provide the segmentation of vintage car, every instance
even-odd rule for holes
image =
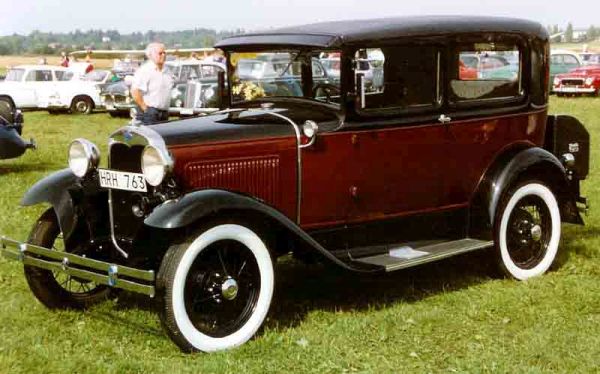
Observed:
[[[579,210],[588,209],[579,184],[589,174],[589,133],[575,117],[548,115],[549,36],[539,23],[509,18],[438,16],[320,23],[229,37],[216,44],[227,56],[228,81],[232,90],[223,100],[223,110],[210,115],[146,126],[129,125],[116,130],[108,140],[107,166],[101,169],[99,148],[86,139],[75,139],[69,147],[69,167],[41,179],[23,196],[22,205],[48,203],[52,206],[38,219],[27,242],[2,237],[3,254],[24,263],[26,279],[35,297],[50,309],[85,308],[105,299],[112,289],[124,289],[155,297],[162,324],[169,337],[184,351],[213,351],[233,348],[248,341],[261,328],[273,300],[277,257],[291,253],[309,264],[319,260],[359,274],[389,273],[472,251],[482,251],[510,277],[521,280],[543,275],[553,264],[559,249],[562,222],[584,224]],[[256,77],[239,75],[236,68],[241,60],[283,56],[291,63],[298,63],[299,73],[286,78],[299,84],[300,91],[280,96],[253,83]],[[519,79],[461,79],[460,56],[462,52],[510,52],[518,55]],[[366,92],[363,74],[355,74],[359,63],[371,48],[379,48],[384,56],[381,90]],[[323,53],[341,54],[340,86],[314,79],[312,64]],[[232,88],[243,85],[242,94]]]
[[[173,76],[175,81],[171,97],[170,114],[175,115],[186,116],[203,113],[209,113],[218,110],[221,95],[218,84],[218,77],[220,72],[225,72],[225,65],[209,61],[203,61],[195,60],[175,60],[166,62],[165,67]],[[120,80],[102,86],[101,99],[108,113],[113,117],[122,116],[129,116],[131,110],[137,107],[131,95],[130,88],[132,81],[132,77],[126,77]]]
[[[595,96],[600,96],[600,65],[587,65],[571,70],[570,72],[556,75],[553,81],[553,90],[558,96],[569,95],[576,95],[587,94]]]
[[[83,74],[70,69],[61,79],[39,91],[38,100],[38,107],[47,109],[49,113],[53,114],[67,112],[78,114],[88,114],[92,113],[94,109],[102,109],[103,105],[100,98],[101,86],[111,79],[112,75],[110,71],[106,70],[92,70]]]
[[[23,125],[23,116],[20,110],[14,110],[5,102],[0,102],[0,159],[9,159],[18,157],[25,153],[26,149],[35,149],[36,147],[34,140],[27,141],[21,138]]]
[[[62,79],[69,71],[68,69],[60,66],[42,65],[20,65],[12,67],[8,71],[6,77],[0,84],[0,100],[9,104],[12,109],[35,109],[39,108],[39,97],[41,92],[49,88],[54,83]]]
[[[583,65],[583,63],[578,54],[574,52],[566,50],[551,50],[550,65],[549,87],[551,92],[553,92],[553,86],[554,78],[557,74],[561,74],[566,73],[570,71]]]

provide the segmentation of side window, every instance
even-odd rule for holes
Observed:
[[[219,69],[217,67],[210,65],[203,65],[201,66],[202,72],[202,77],[205,78],[217,78]]]
[[[312,72],[313,78],[318,77],[316,78],[321,78],[325,76],[324,71],[322,67],[321,68],[321,64],[313,60],[312,63]]]
[[[365,88],[365,104],[363,110],[372,111],[392,109],[399,110],[424,109],[435,107],[440,103],[439,79],[440,71],[440,56],[438,48],[434,46],[416,45],[401,45],[378,48],[371,48],[357,51],[355,55],[355,74],[362,74]]]
[[[521,53],[518,46],[510,44],[486,43],[472,43],[458,46],[451,55],[452,62],[454,67],[450,72],[449,91],[449,98],[451,103],[457,103],[481,100],[514,98],[523,95],[521,88],[522,72]]]
[[[563,56],[564,60],[564,64],[571,65],[579,65],[579,63],[575,57],[570,55],[565,55]]]
[[[52,81],[52,74],[50,70],[33,70],[29,72],[27,76],[26,81]]]

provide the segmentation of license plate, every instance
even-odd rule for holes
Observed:
[[[146,182],[143,174],[138,173],[115,171],[116,170],[99,169],[99,174],[100,186],[104,188],[126,190],[131,191],[146,192],[147,190]]]
[[[192,115],[194,114],[194,110],[191,108],[183,108],[180,110],[180,114],[185,115]]]
[[[107,110],[114,110],[115,108],[115,106],[111,104],[107,104],[106,107]]]

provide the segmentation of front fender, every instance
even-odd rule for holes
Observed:
[[[59,224],[65,238],[69,238],[77,224],[77,217],[72,199],[69,191],[75,189],[81,189],[82,187],[77,177],[67,168],[54,173],[36,182],[24,195],[21,202],[21,206],[30,206],[42,203],[47,203],[51,204],[58,218]]]
[[[290,233],[306,243],[312,248],[336,264],[348,270],[364,272],[382,271],[379,269],[358,267],[340,260],[334,256],[317,242],[294,222],[277,210],[254,198],[224,190],[207,189],[189,193],[181,198],[165,202],[154,209],[152,213],[145,219],[144,223],[149,226],[161,229],[173,229],[185,227],[211,214],[224,210],[249,210],[260,213],[269,217],[277,222]]]

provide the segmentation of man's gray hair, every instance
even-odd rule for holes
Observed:
[[[165,47],[163,43],[158,42],[154,42],[147,45],[145,52],[147,58],[153,61],[158,57],[158,52],[160,49]]]

